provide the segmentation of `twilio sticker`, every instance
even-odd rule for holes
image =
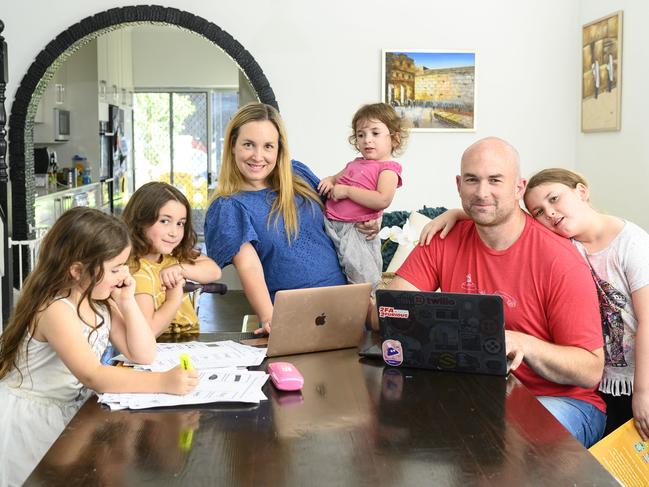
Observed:
[[[403,352],[401,343],[397,340],[385,340],[382,345],[382,350],[383,358],[386,364],[393,366],[400,366],[403,362]]]

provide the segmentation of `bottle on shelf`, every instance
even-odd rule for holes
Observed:
[[[58,169],[56,152],[51,150],[48,169],[48,191],[57,191],[57,175]]]
[[[82,184],[86,184],[83,179],[83,175],[88,167],[87,157],[77,154],[72,157],[73,168],[76,168],[76,186],[81,186]]]

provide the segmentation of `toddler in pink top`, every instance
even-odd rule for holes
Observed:
[[[317,188],[321,195],[327,196],[325,229],[335,245],[340,263],[350,283],[371,282],[375,287],[379,282],[382,269],[380,239],[375,238],[368,240],[353,227],[355,223],[379,218],[392,201],[397,188],[401,186],[401,165],[391,159],[392,155],[398,152],[403,148],[408,132],[403,121],[389,104],[382,103],[363,105],[354,115],[352,123],[353,132],[348,141],[363,155],[346,164],[343,170],[333,176],[322,179]]]

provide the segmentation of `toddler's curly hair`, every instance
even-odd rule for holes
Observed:
[[[393,145],[392,152],[393,155],[400,155],[405,149],[405,144],[409,134],[409,127],[404,119],[402,119],[391,105],[384,103],[364,104],[355,114],[352,121],[352,133],[348,139],[349,143],[358,151],[356,132],[359,123],[368,120],[376,120],[382,122],[389,130]]]

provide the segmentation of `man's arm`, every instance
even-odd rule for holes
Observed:
[[[415,291],[436,291],[439,287],[439,277],[436,268],[436,262],[434,254],[436,250],[436,246],[432,244],[426,247],[415,246],[397,272],[398,273],[386,288],[390,290]],[[378,330],[378,316],[375,300],[371,298],[368,313],[368,317],[367,321],[373,330]]]
[[[549,381],[560,384],[573,385],[585,388],[594,388],[600,381],[602,376],[604,364],[604,356],[603,347],[590,351],[574,346],[556,345],[521,332],[506,330],[506,342],[507,356],[512,360],[511,369],[515,370],[523,361],[539,375]]]
[[[417,291],[420,290],[409,282],[399,276],[395,276],[386,289],[393,290]],[[367,322],[371,325],[372,330],[379,331],[378,320],[378,315],[376,307],[376,301],[374,297],[371,297],[370,300],[367,318]]]

